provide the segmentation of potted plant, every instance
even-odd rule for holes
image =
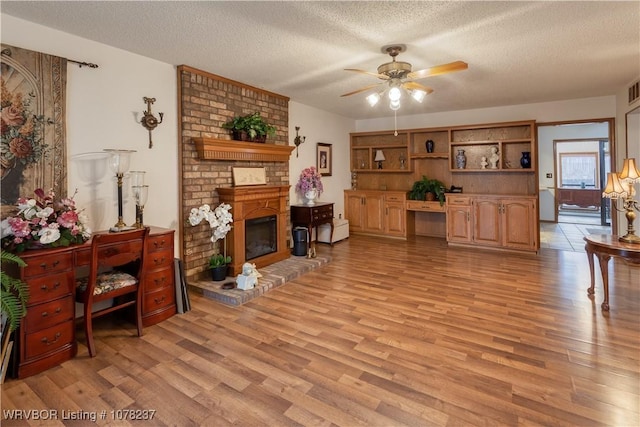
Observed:
[[[267,136],[271,137],[275,136],[276,128],[264,121],[259,112],[256,112],[248,115],[236,117],[222,125],[223,128],[228,129],[232,131],[233,139],[238,140],[247,141],[265,142]]]
[[[226,235],[231,229],[231,224],[234,218],[230,212],[231,206],[225,203],[222,203],[212,210],[208,204],[204,204],[198,208],[192,208],[189,217],[189,223],[193,226],[200,224],[204,219],[209,223],[212,233],[211,240],[214,244],[214,253],[209,259],[208,268],[211,270],[212,280],[217,281],[225,280],[228,267],[232,260],[231,256],[227,256],[226,247]],[[218,245],[218,240],[223,240],[223,254],[221,254]]]
[[[9,325],[9,332],[15,330],[20,325],[21,319],[27,314],[26,305],[29,295],[29,289],[26,283],[8,274],[6,267],[12,264],[19,267],[25,267],[26,263],[17,255],[4,250],[1,250],[0,255],[2,266],[0,273],[1,288],[0,293],[0,301],[2,316],[6,318]]]
[[[430,179],[423,175],[421,180],[415,181],[409,194],[409,199],[414,200],[438,200],[442,206],[445,200],[445,188],[443,183],[436,179]]]

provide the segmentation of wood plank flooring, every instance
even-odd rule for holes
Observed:
[[[230,307],[193,295],[192,311],[145,329],[143,338],[136,338],[133,325],[113,318],[95,325],[97,358],[89,358],[80,328],[78,357],[46,372],[23,380],[9,379],[2,387],[3,425],[298,426],[640,426],[640,269],[617,259],[610,261],[611,313],[601,312],[602,288],[598,277],[595,299],[588,297],[589,275],[586,254],[544,249],[537,255],[512,254],[474,249],[449,248],[443,240],[418,237],[407,242],[373,237],[354,236],[333,246],[318,245],[319,253],[330,253],[332,262],[240,307]],[[7,409],[56,409],[59,420],[9,421]],[[122,409],[155,410],[152,421],[134,421],[116,418]],[[62,410],[94,412],[99,416],[97,422],[61,420]]]

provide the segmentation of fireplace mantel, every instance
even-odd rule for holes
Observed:
[[[198,137],[193,139],[199,159],[206,160],[250,161],[279,162],[288,162],[291,153],[295,147],[294,146],[247,142],[231,140],[224,140],[209,138]]]

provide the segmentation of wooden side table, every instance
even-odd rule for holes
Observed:
[[[617,256],[627,260],[632,263],[640,265],[640,245],[627,243],[619,241],[617,235],[591,235],[584,237],[586,243],[585,248],[588,257],[591,281],[591,285],[587,290],[589,295],[593,295],[595,292],[594,260],[593,259],[594,255],[598,258],[603,282],[604,294],[604,300],[601,306],[603,311],[609,311],[609,292],[608,269],[608,261],[613,256]]]
[[[334,203],[316,203],[313,205],[291,205],[291,218],[292,228],[298,226],[302,226],[306,227],[310,237],[312,234],[312,230],[322,224],[330,224],[331,232],[329,241],[332,242],[334,226],[333,221],[333,207]],[[312,242],[308,242],[307,252],[311,243]],[[316,234],[316,241],[317,239],[317,232]]]

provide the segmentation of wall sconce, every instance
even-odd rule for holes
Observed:
[[[374,160],[374,161],[378,163],[378,169],[382,169],[382,162],[386,160],[386,159],[382,151],[383,150],[376,150],[376,154]]]
[[[105,149],[104,151],[110,154],[109,166],[116,175],[117,181],[118,203],[118,222],[109,231],[123,231],[132,229],[132,227],[127,227],[123,220],[123,199],[122,190],[123,176],[129,170],[130,155],[136,151],[134,150]]]
[[[298,146],[303,143],[305,142],[306,138],[305,136],[300,137],[297,132],[301,129],[299,128],[301,127],[297,126],[295,128],[296,131],[296,135],[294,139],[294,143],[296,148],[296,157],[298,157]]]
[[[635,210],[640,212],[640,204],[633,198],[636,193],[633,184],[640,182],[640,173],[635,164],[635,159],[628,158],[624,160],[622,172],[618,173],[608,173],[606,187],[601,196],[612,199],[612,205],[616,211],[624,212],[628,223],[626,235],[619,237],[619,241],[627,243],[640,244],[640,237],[636,236],[633,224],[636,217]],[[619,209],[615,204],[614,199],[622,199],[622,209]]]
[[[152,140],[152,131],[156,128],[158,124],[162,123],[163,119],[163,114],[161,111],[159,114],[159,121],[153,115],[151,111],[151,105],[157,100],[154,98],[143,97],[143,101],[147,103],[147,110],[143,112],[143,117],[141,121],[142,126],[148,130],[149,134],[149,148],[152,148],[153,145]]]

